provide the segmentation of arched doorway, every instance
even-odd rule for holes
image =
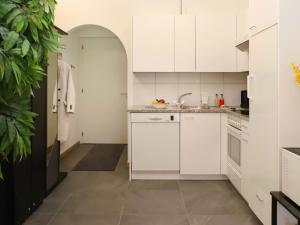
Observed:
[[[85,25],[74,28],[70,31],[68,36],[60,40],[64,46],[63,55],[70,64],[74,64],[75,68],[73,72],[77,91],[77,114],[70,129],[70,139],[75,138],[71,135],[77,136],[81,143],[106,144],[127,144],[127,138],[127,57],[126,52],[119,38],[111,31],[103,27],[96,25]]]

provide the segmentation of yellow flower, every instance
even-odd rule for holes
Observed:
[[[298,66],[296,64],[292,63],[292,67],[295,75],[296,77],[296,82],[299,87],[300,85],[300,70]]]

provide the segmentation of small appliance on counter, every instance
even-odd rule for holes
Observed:
[[[240,107],[245,109],[249,109],[249,99],[247,95],[247,90],[242,90],[241,93],[241,103]]]

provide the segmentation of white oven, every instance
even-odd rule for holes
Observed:
[[[242,121],[237,118],[230,117],[228,118],[227,131],[228,146],[227,151],[227,175],[231,182],[236,188],[239,191],[241,191],[241,183],[242,175],[241,177],[242,151],[242,135],[241,122]]]

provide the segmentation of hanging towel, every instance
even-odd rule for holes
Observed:
[[[53,103],[52,112],[58,112],[58,140],[62,142],[66,141],[68,137],[69,133],[70,119],[70,114],[75,112],[75,106],[76,96],[74,84],[70,65],[66,63],[59,59],[58,64],[58,79],[55,88],[53,96]]]

